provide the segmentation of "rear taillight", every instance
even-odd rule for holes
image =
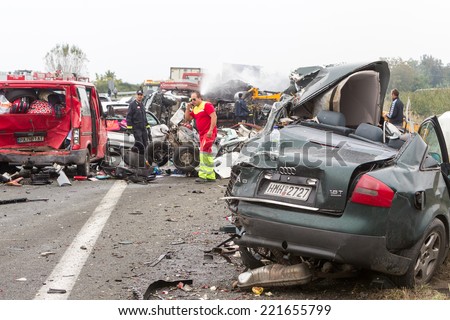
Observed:
[[[384,183],[366,174],[361,177],[356,186],[354,190],[351,198],[351,202],[372,206],[383,207],[389,208],[391,206],[394,195],[394,191]]]
[[[74,128],[73,131],[73,144],[72,149],[76,150],[80,149],[80,129],[78,128]]]

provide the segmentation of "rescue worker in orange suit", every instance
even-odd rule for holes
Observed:
[[[213,162],[212,147],[217,135],[217,117],[214,106],[209,102],[203,101],[200,92],[196,91],[191,94],[191,98],[185,111],[185,120],[189,122],[193,119],[195,119],[197,129],[200,136],[200,154],[199,177],[195,181],[201,183],[208,182],[214,182],[215,180],[214,163]]]
[[[127,114],[126,118],[127,124],[127,130],[132,130],[135,141],[134,145],[131,149],[131,151],[138,152],[143,155],[148,143],[148,132],[147,132],[150,127],[148,123],[146,115],[145,108],[142,102],[143,98],[143,90],[137,90],[136,95],[136,99],[129,105]]]

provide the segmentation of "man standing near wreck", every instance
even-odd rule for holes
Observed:
[[[399,92],[395,87],[391,92],[392,103],[389,111],[387,115],[386,116],[387,120],[393,124],[398,128],[401,129],[403,125],[403,114],[404,105],[402,101],[400,100],[399,96]]]
[[[249,111],[247,107],[247,104],[243,98],[243,93],[239,93],[238,96],[238,100],[236,100],[235,105],[235,119],[238,123],[243,121],[247,122]]]
[[[209,182],[215,182],[215,176],[212,152],[212,147],[217,135],[217,117],[214,106],[209,102],[203,101],[200,92],[196,91],[191,94],[190,102],[187,105],[185,112],[185,120],[189,122],[194,118],[196,122],[196,126],[200,136],[200,155],[199,178],[195,181],[200,183]]]
[[[143,98],[143,91],[139,89],[136,93],[136,99],[129,105],[127,114],[126,118],[127,124],[127,129],[132,130],[135,141],[134,145],[131,150],[143,154],[145,149],[148,144],[148,138],[147,129],[150,128],[147,119],[145,109],[142,102]]]

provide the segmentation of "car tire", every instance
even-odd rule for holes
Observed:
[[[8,91],[5,93],[5,97],[11,102],[12,102],[18,98],[25,97],[27,97],[31,99],[30,103],[37,99],[38,98],[36,93],[35,90],[31,89],[16,89]]]
[[[77,165],[77,175],[84,176],[88,176],[90,172],[90,154],[88,150],[86,153],[85,160],[83,164]]]
[[[199,159],[199,149],[189,144],[185,144],[175,148],[173,158],[173,162],[176,168],[186,173],[193,172],[200,162]]]
[[[423,285],[429,282],[443,262],[444,261],[446,234],[445,228],[443,224],[439,219],[435,219],[427,228],[422,238],[411,248],[400,253],[403,256],[411,258],[411,263],[405,275],[392,277],[393,282],[400,287],[404,287],[411,288],[417,285]]]
[[[147,147],[147,157],[148,161],[152,163],[156,163],[159,167],[163,166],[168,163],[169,157],[169,149],[167,143],[159,141],[155,141],[150,143]]]

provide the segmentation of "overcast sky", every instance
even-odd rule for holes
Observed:
[[[278,75],[287,80],[290,71],[301,66],[372,60],[381,57],[396,57],[419,60],[422,55],[427,54],[439,59],[445,64],[450,63],[449,24],[450,2],[434,0],[422,1],[342,1],[330,0],[298,1],[291,0],[257,1],[232,0],[222,1],[200,0],[141,1],[137,0],[118,0],[100,1],[22,0],[4,2],[0,21],[3,27],[0,71],[23,69],[45,71],[44,55],[59,43],[76,45],[86,53],[89,60],[87,70],[91,79],[95,79],[95,73],[103,74],[108,70],[114,71],[119,79],[133,83],[141,83],[146,79],[168,79],[170,67],[201,67],[212,73],[220,73],[224,63],[257,65],[262,67],[263,73],[275,83]]]

